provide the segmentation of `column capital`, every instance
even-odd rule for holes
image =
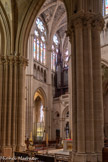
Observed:
[[[25,58],[21,56],[9,55],[5,56],[1,56],[0,59],[0,64],[6,63],[6,64],[10,63],[13,64],[11,63],[21,64],[25,66],[29,65],[28,64],[28,60]]]
[[[15,56],[13,55],[9,55],[8,58],[9,63],[12,64],[14,63]]]
[[[5,60],[4,56],[0,56],[0,64],[1,66],[4,62],[5,64]]]
[[[79,28],[83,27],[87,25],[92,25],[92,27],[96,27],[97,30],[97,28],[101,30],[102,30],[102,29],[104,26],[104,20],[101,14],[97,14],[92,12],[85,12],[82,10],[83,11],[79,11],[78,13],[72,15],[70,19],[69,25],[68,29],[69,27],[69,31],[71,29],[72,32],[74,27],[75,30],[75,28]]]
[[[95,16],[92,22],[92,28],[95,30],[101,31],[104,27],[104,22],[105,24],[103,17],[98,15],[97,16],[96,18]]]
[[[7,63],[12,63],[21,64],[27,66],[28,64],[28,60],[25,58],[21,56],[16,56],[11,54],[11,55],[4,56],[0,56],[0,64]]]
[[[70,42],[72,41],[72,37],[75,33],[75,30],[78,29],[83,29],[85,27],[92,27],[92,29],[101,31],[103,29],[104,25],[104,20],[101,14],[97,14],[92,12],[84,12],[83,10],[81,11],[77,12],[79,13],[73,14],[70,18],[70,20],[68,24],[68,28],[66,32],[66,34],[69,38]]]
[[[28,60],[25,58],[21,56],[20,55],[18,59],[19,63],[20,64],[26,66],[28,65]]]

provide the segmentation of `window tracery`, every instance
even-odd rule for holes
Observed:
[[[40,62],[41,63],[45,65],[46,63],[46,30],[42,21],[38,18],[36,20],[36,28],[34,32],[34,52],[33,50],[34,54],[34,58],[35,60]]]

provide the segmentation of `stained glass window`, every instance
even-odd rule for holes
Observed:
[[[42,36],[41,38],[43,42],[45,42],[45,38]]]
[[[108,0],[105,0],[105,14],[108,14]]]
[[[64,54],[64,67],[68,67],[69,54],[67,49]]]
[[[36,39],[34,39],[34,48],[33,46],[34,54],[34,59],[36,56]]]
[[[40,44],[39,46],[39,40],[37,38],[37,59],[39,62],[39,48]]]
[[[46,31],[43,23],[38,17],[36,20],[36,28],[34,32],[34,38],[33,53],[34,51],[33,55],[35,60],[40,62],[41,63],[45,65],[46,61],[45,62],[46,58]]]
[[[54,35],[53,38],[52,52],[51,55],[51,68],[54,72],[56,69],[57,57],[58,51],[58,47],[59,43],[57,35]]]
[[[37,30],[36,31],[35,29],[35,34],[38,38],[39,34]]]
[[[36,21],[37,26],[40,30],[42,33],[44,30],[44,26],[42,22],[38,17]]]
[[[44,44],[43,57],[43,62],[45,65],[46,61],[45,57],[46,55],[46,45]]]
[[[43,104],[41,104],[40,111],[40,122],[43,122],[44,120],[44,115],[43,108]]]
[[[40,50],[40,60],[42,64],[42,59],[43,49],[43,45],[41,41]]]
[[[58,45],[58,39],[56,35],[54,35],[53,40],[56,45]]]

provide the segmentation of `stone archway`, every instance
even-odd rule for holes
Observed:
[[[69,18],[68,30],[67,34],[70,38],[72,48],[71,52],[72,56],[72,88],[73,86],[72,93],[72,99],[73,103],[72,107],[73,109],[72,113],[73,117],[72,116],[73,134],[73,152],[75,152],[75,156],[73,157],[73,161],[77,161],[81,158],[83,162],[86,159],[87,162],[88,157],[86,153],[90,153],[90,158],[93,159],[94,155],[91,154],[96,152],[95,159],[101,158],[101,154],[103,143],[103,122],[102,97],[101,74],[100,61],[101,63],[100,52],[100,32],[103,26],[103,18],[98,13],[94,3],[87,3],[86,8],[81,0],[79,4],[73,0],[73,5],[71,13],[72,13],[71,17],[67,17]],[[24,47],[20,50],[24,52],[20,52],[26,57],[26,50],[27,44],[26,46],[27,41],[26,39],[22,39]],[[100,9],[100,2],[101,1],[97,2],[98,9]],[[100,119],[98,119],[99,117],[100,115]],[[98,80],[98,85],[97,83]]]
[[[34,113],[33,120],[33,126],[34,124],[33,129],[34,142],[44,141],[45,139],[46,122],[46,105],[45,107],[46,103],[46,97],[44,91],[43,92],[42,88],[38,88],[34,96],[34,110],[33,115]]]
[[[39,89],[38,87],[34,95],[34,102],[36,99],[38,95],[41,99],[44,107],[47,107],[47,98],[45,93],[43,89],[44,88],[39,87]]]
[[[73,156],[72,158],[74,162],[79,161],[93,161],[94,158],[96,162],[97,161],[101,161],[102,154],[103,140],[103,115],[102,102],[101,71],[100,64],[101,60],[100,55],[100,32],[103,26],[103,17],[98,13],[101,13],[101,0],[91,1],[73,1],[68,0],[64,2],[66,2],[68,10],[68,19],[69,21],[67,34],[69,35],[72,47],[72,68],[73,72],[72,77],[72,82],[73,90],[72,88],[73,111],[73,147]],[[2,133],[6,136],[2,136],[3,140],[3,147],[14,148],[17,146],[17,150],[22,151],[24,144],[24,134],[23,130],[24,126],[24,96],[25,67],[27,63],[26,57],[27,51],[27,45],[28,37],[33,21],[37,14],[40,8],[44,1],[32,1],[24,17],[23,22],[19,24],[16,41],[15,55],[11,57],[2,60],[6,62],[3,64],[4,70],[4,76],[1,76],[3,84],[5,88],[3,94],[0,99],[5,102],[4,107],[3,117],[4,123],[2,126]],[[12,120],[13,124],[12,129],[10,129],[11,125],[11,115],[14,115]],[[6,121],[6,113],[9,113],[9,117]],[[7,59],[10,62],[7,65]],[[12,85],[14,86],[14,90],[12,89]],[[7,43],[6,45],[8,48],[9,46]],[[10,130],[12,130],[12,136],[10,131]],[[6,103],[8,99],[9,103]],[[15,119],[17,116],[17,122]],[[3,130],[7,128],[9,130]],[[15,130],[17,131],[15,135]],[[12,144],[9,142],[12,141]],[[5,126],[3,129],[4,124]]]
[[[24,18],[24,22],[23,20],[18,29],[18,30],[16,38],[16,50],[19,54],[20,55],[24,57],[26,60],[27,56],[27,47],[28,39],[30,32],[31,29],[33,24],[36,17],[37,16],[38,16],[39,11],[43,4],[44,4],[45,0],[39,1],[38,0],[36,1],[31,2],[30,6]],[[68,7],[68,5],[69,1],[65,0],[61,1],[63,2],[65,6],[67,11],[69,10]],[[71,12],[66,12],[67,15],[71,14],[69,13]]]

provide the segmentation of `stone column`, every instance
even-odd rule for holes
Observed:
[[[52,49],[51,51],[51,47],[50,43],[51,45],[50,41],[49,44],[47,42],[47,50],[46,54],[47,58],[46,57],[47,61],[47,66],[48,70],[47,77],[48,91],[48,96],[47,103],[48,101],[47,106],[48,106],[47,117],[48,123],[47,121],[48,125],[48,136],[50,141],[52,137],[51,134],[53,133],[51,132],[52,118],[52,104],[53,100],[52,102],[53,97],[52,90],[51,75],[51,55]]]
[[[8,113],[7,118],[7,146],[11,146],[11,133],[12,135],[11,129],[12,131],[11,127],[11,123],[12,119],[11,120],[12,110],[12,87],[13,83],[12,85],[13,81],[13,63],[14,59],[13,61],[13,56],[10,55],[8,58],[9,60],[9,67],[8,65],[9,69],[9,85],[8,83],[9,87],[8,97],[9,95],[8,100],[8,104],[7,108],[8,106],[7,115]]]
[[[63,136],[63,118],[60,118],[60,138],[64,137]]]
[[[27,68],[26,69],[26,98],[25,96],[26,100],[26,106],[25,104],[26,110],[26,136],[30,135],[30,134],[33,130],[33,104],[34,104],[33,102],[32,93],[34,89],[33,84],[33,66],[34,62],[32,61],[34,61],[33,54],[33,47],[34,35],[32,34],[30,34],[28,41],[28,49],[27,53],[28,53],[29,64]]]
[[[102,88],[102,83],[101,66],[101,58],[100,41],[100,34],[102,27],[102,22],[99,18],[95,20],[94,21],[92,27],[92,46],[93,54],[92,52],[93,64],[93,88],[94,104],[94,117],[95,115],[94,121],[95,143],[95,150],[97,153],[101,153],[102,151],[103,142],[104,138],[103,134],[104,129],[103,122],[103,105]]]
[[[0,135],[1,144],[0,142],[1,147],[2,155],[7,156],[12,156],[12,148],[14,152],[16,148],[17,145],[17,150],[21,152],[21,148],[24,144],[24,132],[25,130],[23,129],[25,124],[24,115],[25,111],[24,99],[25,95],[24,88],[25,68],[27,61],[26,59],[16,56],[11,54],[5,57],[0,58],[0,85],[1,89],[0,94],[0,114],[1,118],[0,123],[0,127],[1,137]]]
[[[19,105],[18,103],[17,116],[17,149],[18,151],[22,151],[24,148],[23,149],[24,144],[23,137],[24,136],[23,131],[24,131],[23,128],[23,124],[25,124],[24,121],[25,121],[24,118],[24,111],[25,113],[24,108],[25,110],[24,106],[25,92],[25,67],[27,63],[27,60],[22,57],[19,57],[19,68],[18,66],[19,70],[19,74],[18,85],[18,101]]]
[[[80,19],[76,19],[75,24],[74,22],[75,28],[75,36],[76,52],[76,86],[77,102],[77,151],[80,153],[84,153],[85,151],[85,131],[84,126],[85,128],[84,115],[84,74],[83,76],[84,68],[83,61],[84,57],[83,56],[83,27],[82,20]]]
[[[45,131],[48,132],[48,131],[47,124],[48,126],[47,121],[47,114],[48,108],[46,107],[43,108],[44,116],[45,127]]]
[[[72,65],[71,62],[72,64],[72,59],[71,61],[72,57],[71,50],[71,45],[69,41],[68,43],[68,47],[69,55],[69,59],[68,66],[71,68],[68,68],[68,86],[69,100],[69,133],[70,131],[69,135],[70,133],[70,138],[73,139],[72,134],[73,134],[72,129],[72,67],[71,69]]]
[[[65,129],[65,118],[63,118],[62,121],[62,126],[63,130],[62,135],[64,140],[66,137],[66,136],[65,132],[66,134]]]
[[[13,88],[14,86],[13,95],[13,106],[12,109],[13,107],[12,112],[12,143],[13,151],[15,151],[15,147],[17,142],[17,114],[18,100],[18,59],[15,55],[14,60],[14,70],[13,74],[14,72],[13,76],[14,74],[13,83]]]
[[[85,103],[84,101],[85,107],[85,119],[86,123],[85,130],[86,150],[87,153],[92,152],[93,154],[94,150],[94,121],[93,104],[93,80],[92,75],[93,77],[92,60],[92,35],[91,30],[92,26],[91,24],[92,22],[90,18],[89,20],[85,20],[84,23],[85,23],[84,30],[84,46],[85,44],[84,49],[84,97]],[[89,127],[90,129],[87,128]]]
[[[0,143],[2,143],[2,136],[1,135],[2,135],[1,131],[2,127],[1,126],[2,122],[1,118],[2,120],[2,101],[3,95],[2,97],[3,93],[3,61],[1,57],[0,56]]]
[[[100,41],[100,32],[103,26],[103,17],[97,14],[81,11],[71,17],[71,21],[67,34],[70,35],[70,40],[72,47],[72,103],[72,113],[73,135],[73,145],[72,162],[102,162],[102,158],[103,136],[103,117],[102,98],[101,65]]]
[[[46,107],[43,108],[44,116],[44,124],[45,126],[44,131],[45,129],[44,134],[44,140],[46,140],[46,139],[45,136],[46,138],[46,133],[48,133],[48,128],[47,117],[48,119],[47,114],[48,108]]]
[[[5,58],[4,59],[4,67],[3,72],[4,72],[3,76],[4,74],[3,78],[4,82],[3,87],[3,98],[2,103],[3,101],[3,108],[2,106],[3,111],[2,112],[2,146],[5,147],[6,145],[6,136],[7,132],[6,127],[7,111],[7,105],[8,105],[7,101],[8,87],[8,61],[7,57]]]
[[[71,45],[71,63],[69,65],[72,70],[72,83],[70,83],[72,87],[72,96],[71,94],[72,98],[72,107],[69,109],[72,109],[72,117],[68,117],[71,118],[72,118],[72,134],[73,146],[72,148],[75,153],[77,150],[77,109],[76,111],[77,103],[76,88],[76,62],[75,49],[76,45],[75,47],[75,34],[73,26],[72,27],[70,26],[68,27],[67,36],[69,36],[69,40]]]

